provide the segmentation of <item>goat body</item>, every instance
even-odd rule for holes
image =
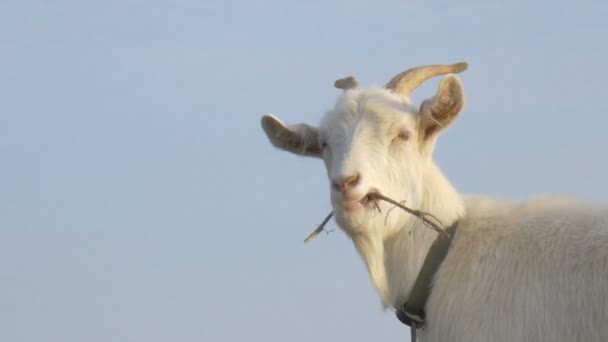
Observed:
[[[404,200],[410,207],[431,213],[447,226],[458,221],[459,225],[450,250],[434,277],[431,294],[426,305],[426,326],[418,334],[420,341],[510,341],[608,341],[608,210],[597,206],[569,199],[551,197],[539,198],[520,203],[501,202],[490,198],[459,195],[431,158],[438,135],[455,120],[464,106],[464,95],[461,81],[453,74],[467,69],[465,63],[413,68],[396,76],[383,88],[360,89],[357,81],[352,77],[336,81],[335,86],[344,90],[333,109],[326,114],[318,127],[301,124],[288,126],[272,115],[262,117],[262,126],[273,146],[298,155],[320,158],[324,161],[330,184],[330,194],[336,222],[352,241],[364,261],[372,283],[386,308],[397,308],[406,302],[427,253],[437,234],[410,215],[397,210],[388,213],[391,206],[383,202],[379,212],[365,200],[374,191],[399,201]],[[441,81],[437,94],[417,108],[410,103],[409,93],[426,79],[441,74],[449,74]]]

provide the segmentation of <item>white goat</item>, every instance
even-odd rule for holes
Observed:
[[[360,89],[353,77],[336,81],[335,86],[344,90],[333,110],[327,112],[318,128],[303,124],[286,125],[274,116],[265,115],[260,123],[274,147],[300,155],[323,158],[329,179],[331,200],[337,224],[349,237],[364,261],[373,284],[386,308],[399,308],[406,302],[430,247],[437,237],[437,233],[423,226],[418,219],[398,209],[388,212],[392,205],[380,201],[380,211],[376,210],[367,195],[373,190],[438,217],[446,228],[458,221],[458,227],[447,255],[434,275],[430,296],[425,306],[426,320],[424,329],[417,331],[420,341],[608,341],[608,210],[572,200],[553,198],[536,199],[521,203],[507,203],[487,198],[460,196],[432,160],[433,147],[440,132],[452,123],[461,111],[465,101],[461,81],[453,74],[467,69],[466,62],[452,65],[437,65],[414,68],[395,76],[384,88]],[[436,95],[424,101],[418,110],[410,103],[409,94],[427,79],[439,75],[446,75],[441,81]]]

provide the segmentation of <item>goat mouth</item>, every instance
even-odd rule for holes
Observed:
[[[371,192],[359,199],[360,200],[347,201],[342,203],[342,206],[345,211],[350,212],[356,211],[364,208],[368,209],[372,209],[377,208],[377,202],[374,197],[374,192]]]
[[[360,200],[359,201],[363,206],[368,207],[376,207],[377,203],[375,198],[374,196],[374,192],[371,192],[366,195]]]

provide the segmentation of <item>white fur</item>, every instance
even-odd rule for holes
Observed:
[[[407,97],[402,97],[384,89],[353,89],[345,92],[339,99],[334,109],[325,115],[316,133],[307,133],[302,138],[303,145],[327,142],[328,147],[318,156],[324,160],[329,180],[359,172],[362,178],[350,196],[359,199],[373,189],[415,208],[435,214],[446,226],[460,219],[459,229],[447,257],[436,275],[431,295],[427,304],[427,327],[418,333],[421,341],[608,341],[608,210],[573,200],[548,197],[520,203],[508,203],[481,197],[466,197],[459,195],[432,160],[432,152],[436,136],[419,139],[420,116]],[[381,212],[370,210],[349,214],[342,210],[343,194],[333,188],[330,192],[337,224],[352,240],[367,268],[372,282],[386,308],[393,308],[405,302],[428,250],[437,235],[412,216],[381,201]],[[264,117],[263,126],[274,145],[281,148],[281,130],[291,130],[273,117]],[[411,133],[409,141],[393,140],[398,133],[405,131]]]

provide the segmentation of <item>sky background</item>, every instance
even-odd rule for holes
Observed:
[[[0,340],[6,342],[223,341],[407,341],[408,331],[390,312],[383,312],[360,259],[343,233],[337,230],[306,245],[302,241],[329,210],[329,192],[322,163],[273,150],[259,126],[260,116],[270,111],[288,122],[317,123],[341,91],[333,88],[333,80],[352,74],[364,85],[382,85],[395,74],[414,65],[467,61],[470,69],[461,75],[468,104],[458,121],[440,139],[434,157],[457,188],[464,193],[482,193],[506,199],[520,199],[537,194],[558,193],[608,203],[607,124],[606,81],[608,77],[608,1],[440,1],[202,0],[153,1],[149,0],[58,1],[0,0]],[[434,93],[438,78],[422,86],[412,97],[417,103]]]

